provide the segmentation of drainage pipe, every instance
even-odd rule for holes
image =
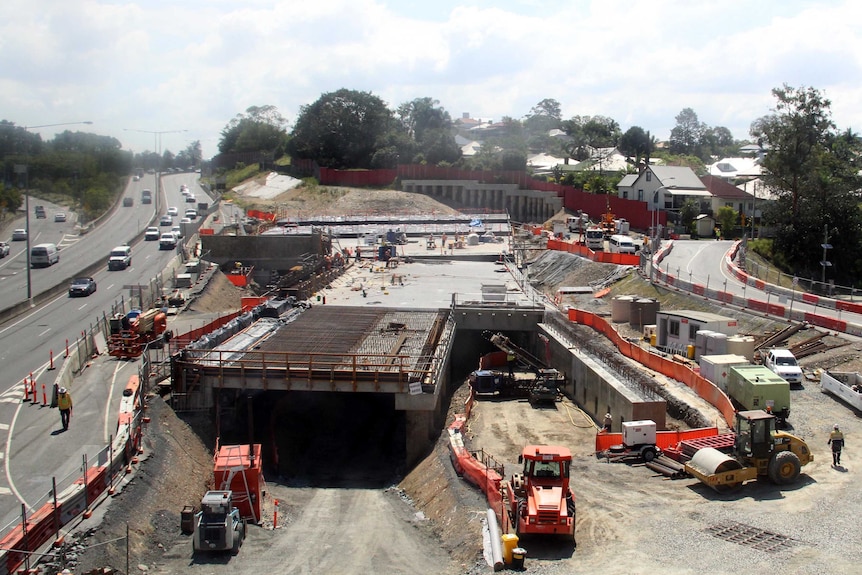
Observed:
[[[487,511],[487,523],[490,535],[490,544],[491,556],[493,564],[493,568],[495,572],[503,569],[504,565],[502,547],[502,540],[496,516],[494,510],[489,508]]]

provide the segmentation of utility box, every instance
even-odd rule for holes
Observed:
[[[700,370],[700,374],[706,379],[723,391],[727,393],[727,385],[731,367],[744,366],[751,364],[744,356],[733,354],[724,354],[722,355],[701,355],[699,360]]]
[[[727,394],[746,410],[768,410],[781,420],[785,420],[789,417],[790,409],[790,388],[788,382],[764,366],[758,365],[748,365],[742,366],[730,367],[727,386]]]
[[[622,439],[623,445],[628,447],[647,444],[656,445],[656,424],[653,420],[628,421],[622,423]]]

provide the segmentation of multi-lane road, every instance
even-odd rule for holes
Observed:
[[[0,478],[0,528],[20,517],[22,503],[29,507],[40,504],[51,489],[52,479],[80,473],[83,454],[94,455],[109,441],[106,435],[115,428],[117,415],[115,386],[121,387],[137,369],[137,363],[117,362],[115,374],[98,389],[73,389],[74,408],[72,426],[67,433],[59,433],[59,416],[56,410],[22,402],[24,378],[33,373],[40,399],[42,383],[49,393],[56,373],[49,370],[52,350],[55,368],[61,365],[67,339],[71,343],[103,313],[109,313],[113,303],[130,294],[128,286],[146,284],[166,266],[176,252],[159,250],[159,242],[138,239],[148,225],[155,225],[168,206],[177,206],[180,216],[173,218],[176,225],[187,206],[180,191],[181,184],[187,184],[200,201],[210,201],[198,184],[196,174],[186,173],[162,177],[158,194],[155,175],[147,175],[139,181],[130,180],[124,195],[134,199],[131,207],[117,207],[109,217],[85,234],[77,233],[77,219],[70,213],[66,223],[54,222],[53,214],[61,209],[31,198],[31,209],[38,204],[46,205],[47,219],[30,218],[30,244],[55,243],[60,249],[60,262],[50,267],[30,270],[33,296],[57,285],[65,285],[82,270],[103,259],[105,266],[90,275],[97,281],[98,291],[87,297],[69,298],[65,292],[0,326],[0,365],[5,376],[0,381],[0,456],[5,472]],[[25,241],[10,242],[11,254],[0,261],[0,310],[27,300]],[[107,271],[107,259],[110,248],[125,243],[132,245],[132,265],[124,271]],[[153,190],[154,203],[141,204],[141,191],[146,188]]]

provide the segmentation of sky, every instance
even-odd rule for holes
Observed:
[[[224,126],[251,106],[275,106],[291,127],[302,107],[339,88],[373,93],[392,109],[416,98],[432,97],[455,119],[466,115],[483,120],[522,119],[543,99],[559,101],[563,117],[601,115],[615,119],[624,131],[635,125],[666,141],[682,109],[691,108],[706,126],[728,128],[736,140],[748,139],[751,122],[771,112],[776,102],[771,90],[783,86],[815,88],[831,101],[832,117],[839,130],[862,131],[862,9],[856,0],[835,1],[577,0],[281,0],[4,0],[0,5],[0,118],[26,127],[89,121],[93,124],[30,128],[48,140],[61,130],[79,130],[117,138],[128,151],[181,151],[198,140],[206,157],[214,156]]]

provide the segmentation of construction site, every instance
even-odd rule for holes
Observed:
[[[542,294],[543,275],[569,263],[543,264],[540,253],[521,232],[515,229],[504,245],[481,243],[431,253],[424,235],[399,246],[402,257],[393,267],[375,256],[356,261],[303,295],[307,305],[286,289],[257,309],[242,328],[206,340],[169,342],[170,379],[162,382],[167,403],[189,420],[206,416],[221,444],[261,445],[260,460],[269,473],[261,529],[249,527],[242,550],[226,564],[202,563],[214,573],[255,572],[277,559],[287,572],[485,573],[497,569],[481,555],[484,511],[491,500],[452,468],[449,426],[458,414],[470,413],[458,432],[471,458],[493,464],[507,478],[520,469],[525,481],[535,470],[522,468],[525,446],[562,446],[556,454],[571,490],[569,523],[568,542],[522,533],[526,571],[549,574],[596,568],[612,573],[729,573],[745,567],[758,574],[780,567],[792,573],[852,572],[855,556],[835,560],[830,533],[835,520],[850,530],[851,515],[837,510],[836,494],[849,509],[862,508],[862,500],[845,492],[847,473],[830,475],[825,437],[835,420],[853,429],[856,415],[829,399],[808,381],[794,390],[790,434],[804,438],[813,457],[789,485],[747,481],[761,475],[750,471],[727,491],[711,489],[697,472],[664,474],[649,466],[642,444],[625,445],[623,422],[653,421],[658,433],[713,428],[717,436],[731,431],[735,421],[688,384],[635,361],[581,317],[552,304],[557,285]],[[738,331],[763,333],[756,343],[784,344],[812,364],[830,335],[782,331],[755,318]],[[349,543],[351,565],[324,549],[307,552],[316,543],[356,531],[380,531],[404,549],[385,558],[363,552],[378,545],[364,536]],[[182,572],[192,550],[187,537],[162,542],[166,552],[151,558],[155,572]],[[563,285],[599,284],[620,272],[577,263]],[[705,477],[733,469],[721,458],[698,462]],[[636,340],[651,321],[639,314],[633,328],[613,327]],[[607,448],[597,440],[605,411],[614,413]],[[656,547],[679,549],[679,556],[698,557],[693,563],[655,554]],[[366,505],[346,495],[357,488],[377,492]],[[281,527],[273,529],[271,500],[281,500]],[[631,457],[610,457],[606,450],[620,442]],[[506,530],[517,514],[497,512]],[[389,519],[368,510],[384,502]],[[668,451],[658,438],[646,443]],[[749,471],[762,464],[743,462]],[[417,531],[417,540],[401,539]],[[635,346],[649,348],[649,338]],[[521,490],[513,485],[510,500]],[[326,515],[326,526],[314,518]]]

